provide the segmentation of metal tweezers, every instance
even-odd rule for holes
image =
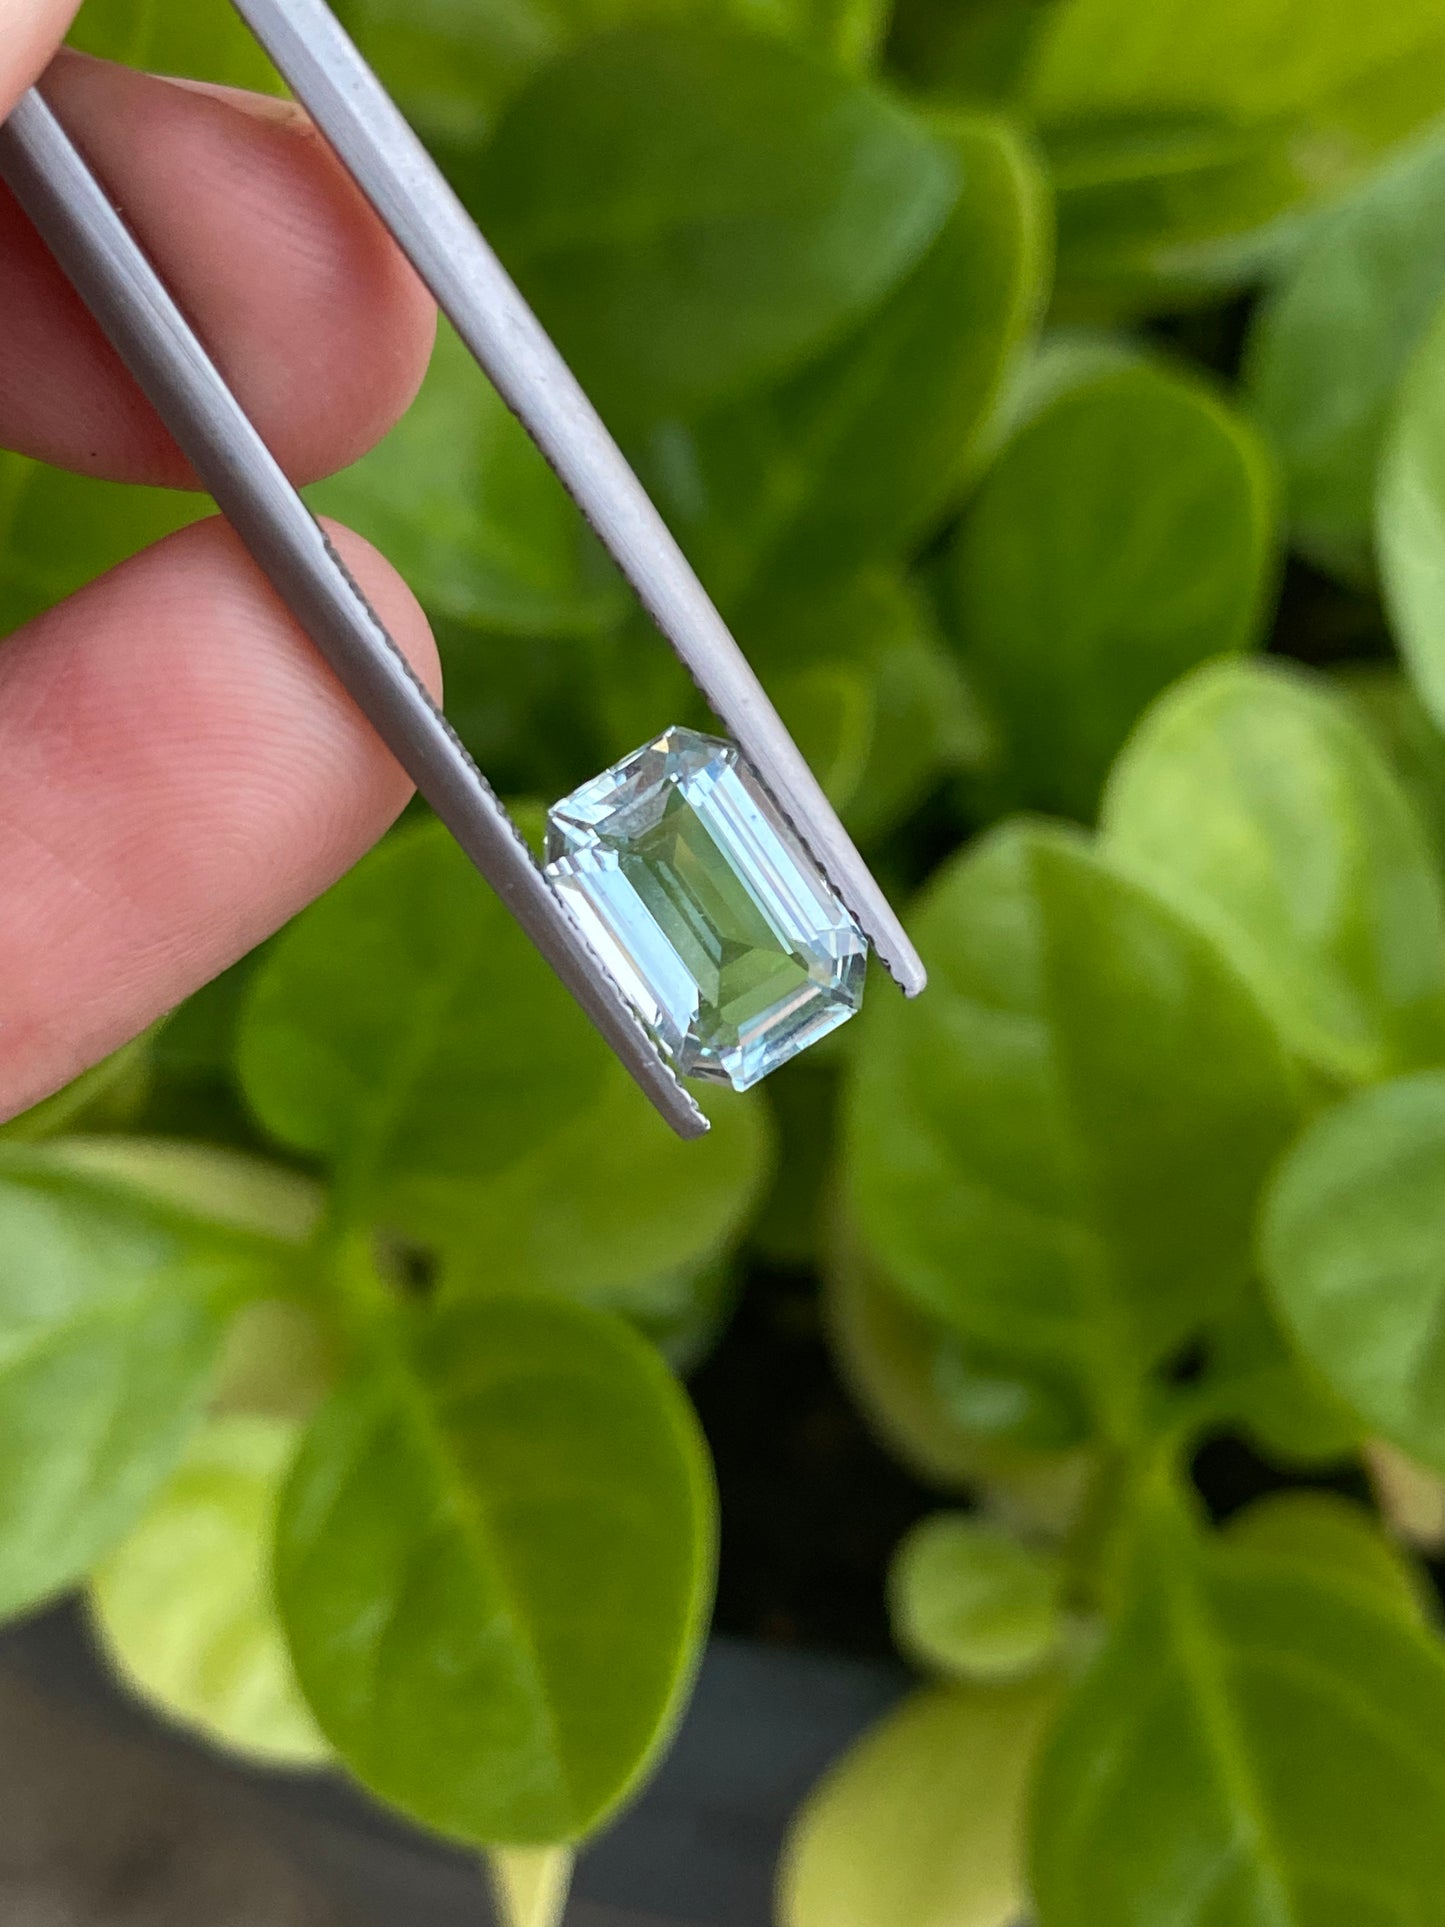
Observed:
[[[0,173],[226,517],[378,734],[661,1114],[684,1138],[702,1135],[708,1123],[590,947],[500,802],[419,681],[230,390],[114,205],[38,89],[29,91],[0,128]],[[925,986],[925,970],[909,939],[684,555],[567,366],[441,173],[323,0],[234,0],[235,5],[501,395],[522,422],[902,990],[912,997]]]

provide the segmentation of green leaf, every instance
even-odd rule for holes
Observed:
[[[823,1316],[839,1372],[879,1442],[921,1480],[947,1491],[987,1486],[1002,1510],[1052,1536],[1068,1529],[1084,1496],[1091,1465],[1088,1453],[1077,1449],[1088,1440],[1087,1422],[1069,1389],[1014,1362],[962,1347],[954,1334],[892,1287],[849,1229],[836,1234],[824,1278]]]
[[[1144,720],[1115,767],[1102,809],[1105,846],[1208,930],[1234,959],[1295,1051],[1330,1077],[1348,1082],[1375,1079],[1445,1055],[1445,901],[1432,847],[1404,792],[1344,701],[1322,682],[1288,667],[1258,664],[1207,668],[1166,695]]]
[[[103,1131],[133,1123],[137,1111],[143,1106],[151,1081],[151,1060],[154,1032],[146,1032],[86,1071],[58,1091],[0,1125],[0,1141],[39,1142],[76,1129]]]
[[[602,1087],[608,1052],[496,897],[490,892],[440,825],[430,823],[390,838],[281,936],[251,983],[239,1030],[238,1063],[243,1086],[262,1123],[282,1142],[332,1164],[342,1179],[344,1207],[407,1229],[428,1186],[477,1183],[526,1155],[594,1102]]]
[[[283,89],[263,49],[240,18],[230,8],[176,4],[169,0],[87,0],[68,36],[70,44],[96,55],[157,72],[274,93]]]
[[[1033,1682],[1009,1687],[937,1687],[916,1693],[863,1737],[813,1792],[793,1827],[781,1867],[778,1904],[781,1927],[1012,1927],[1027,1905],[1023,1861],[1024,1816],[1033,1761],[1058,1697],[1053,1682]]]
[[[1172,0],[1142,10],[1130,0],[1060,0],[1037,43],[1028,92],[1045,129],[1061,192],[1061,268],[1068,283],[1083,290],[1175,290],[1237,280],[1258,267],[1289,233],[1288,221],[1357,180],[1378,156],[1431,120],[1445,104],[1445,31],[1432,0],[1402,0],[1364,15],[1352,0],[1226,0],[1203,10]]]
[[[207,512],[205,499],[172,491],[131,486],[72,475],[0,449],[0,635],[64,599],[102,573]]]
[[[122,1136],[76,1137],[50,1144],[45,1155],[46,1167],[94,1184],[137,1192],[157,1205],[205,1223],[285,1246],[303,1247],[320,1225],[324,1200],[321,1189],[313,1180],[255,1157],[195,1142]]]
[[[1445,311],[1442,307],[1408,367],[1387,439],[1379,483],[1377,537],[1379,558],[1388,611],[1405,664],[1423,703],[1437,725],[1445,726],[1445,521]]]
[[[1426,1072],[1363,1092],[1317,1119],[1285,1160],[1264,1203],[1260,1254],[1276,1304],[1305,1355],[1341,1396],[1373,1427],[1439,1472],[1445,1472],[1445,1287],[1438,1256],[1445,1240],[1445,1072]]]
[[[423,1824],[476,1845],[546,1845],[586,1836],[628,1794],[668,1736],[681,1707],[706,1626],[713,1556],[713,1498],[704,1446],[685,1398],[654,1352],[617,1320],[557,1299],[480,1300],[384,1330],[308,1435],[283,1502],[278,1551],[278,1598],[302,1689],[328,1738],[361,1782]]]
[[[311,506],[355,528],[384,551],[433,615],[515,636],[552,636],[594,632],[615,622],[626,607],[626,590],[542,455],[479,370],[453,330],[443,323],[427,378],[410,410],[384,440],[353,467],[307,491]]]
[[[1283,462],[1292,535],[1305,555],[1353,580],[1366,579],[1372,574],[1375,491],[1391,408],[1409,360],[1445,295],[1445,144],[1437,139],[1407,154],[1315,227],[1286,275],[1256,314],[1247,350],[1247,381],[1253,402]]]
[[[500,111],[541,67],[597,33],[631,23],[693,23],[704,26],[726,21],[812,46],[850,68],[869,65],[886,24],[887,0],[339,0],[336,9],[423,137],[463,151],[487,132]]]
[[[270,1591],[270,1557],[279,1488],[297,1445],[297,1426],[282,1419],[234,1415],[213,1421],[193,1438],[180,1465],[135,1527],[98,1570],[90,1590],[94,1618],[106,1652],[126,1685],[166,1716],[221,1746],[268,1765],[295,1767],[324,1764],[332,1756],[297,1689]]]
[[[921,256],[948,216],[957,192],[958,163],[950,148],[888,98],[768,39],[696,30],[638,29],[595,41],[551,64],[511,108],[465,187],[485,229],[594,399],[616,421],[683,416],[784,375],[863,317]]]
[[[28,1609],[81,1578],[124,1532],[174,1465],[206,1395],[229,1312],[244,1298],[273,1288],[287,1251],[269,1238],[208,1221],[117,1175],[90,1174],[60,1148],[6,1146],[0,1158],[0,1614]]]
[[[1430,1594],[1429,1579],[1383,1531],[1368,1508],[1339,1494],[1322,1490],[1294,1490],[1275,1493],[1258,1500],[1230,1519],[1225,1534],[1230,1543],[1275,1559],[1290,1561],[1323,1578],[1358,1587],[1378,1605],[1397,1614],[1413,1627],[1425,1626]]]
[[[1134,1573],[1127,1611],[1062,1713],[1044,1755],[1034,1798],[1032,1885],[1042,1927],[1236,1927],[1381,1927],[1436,1918],[1445,1887],[1445,1662],[1441,1649],[1355,1585],[1307,1573],[1296,1559],[1268,1557],[1227,1544],[1199,1547],[1171,1534],[1145,1548]]]
[[[705,1103],[713,1127],[701,1143],[685,1144],[659,1119],[624,1071],[611,1065],[599,1097],[546,1143],[490,1180],[429,1184],[424,1174],[411,1184],[409,1222],[444,1254],[443,1287],[456,1294],[538,1292],[557,1294],[630,1316],[660,1340],[693,1322],[703,1273],[736,1243],[769,1176],[773,1148],[765,1104],[724,1090],[709,1091]]]
[[[878,998],[865,1014],[850,1099],[849,1154],[852,1195],[863,1232],[896,1282],[923,1310],[1005,1357],[1065,1369],[1107,1404],[1133,1369],[1160,1358],[1233,1301],[1248,1272],[1251,1219],[1257,1186],[1290,1132],[1295,1113],[1285,1066],[1271,1029],[1241,981],[1202,934],[1092,850],[1082,835],[1025,823],[1005,826],[939,872],[912,926],[931,974],[930,994],[913,1005]]]
[[[895,1639],[906,1655],[947,1677],[999,1681],[1038,1671],[1057,1651],[1063,1632],[1061,1601],[1064,1573],[1059,1558],[1028,1546],[996,1524],[968,1513],[935,1513],[910,1531],[896,1552],[889,1578],[890,1613]]]
[[[1146,13],[1125,0],[1060,0],[1042,37],[1030,84],[1031,103],[1047,120],[1073,120],[1086,116],[1217,116],[1254,123],[1301,111],[1372,72],[1431,47],[1440,30],[1439,14],[1429,0],[1400,0],[1366,13],[1351,0],[1219,0],[1206,10],[1167,0]]]
[[[1015,134],[1002,121],[961,119],[948,124],[948,148],[959,170],[951,213],[927,252],[864,324],[803,372],[762,397],[712,415],[690,432],[671,423],[653,439],[656,475],[670,518],[714,591],[729,608],[746,602],[749,634],[756,610],[782,589],[825,586],[838,576],[840,557],[854,565],[896,558],[936,523],[969,472],[1010,360],[1042,304],[1049,259],[1048,203],[1036,165]]]
[[[1254,647],[1267,621],[1275,574],[1274,484],[1268,455],[1249,425],[1195,378],[1141,360],[1103,367],[1056,391],[1016,432],[984,479],[956,538],[950,574],[951,605],[963,658],[994,710],[1004,738],[1004,788],[1010,800],[1090,818],[1110,762],[1143,707],[1180,674],[1206,658]]]

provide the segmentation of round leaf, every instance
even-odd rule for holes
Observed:
[[[852,1196],[863,1232],[893,1279],[927,1312],[1004,1357],[1064,1366],[1097,1395],[1133,1362],[1159,1358],[1231,1301],[1247,1276],[1254,1196],[1294,1122],[1287,1073],[1271,1029],[1241,981],[1203,935],[1093,852],[1083,837],[1024,824],[998,831],[939,873],[913,925],[931,976],[930,994],[914,1004],[878,998],[865,1016],[848,1111]]]
[[[956,538],[951,571],[951,602],[960,646],[1003,733],[1004,786],[1010,800],[1090,818],[1109,764],[1140,712],[1169,682],[1207,657],[1250,648],[1261,636],[1274,576],[1274,487],[1269,459],[1253,430],[1198,381],[1140,362],[1104,368],[1056,394],[1015,434],[984,479]]]
[[[245,1092],[265,1125],[279,1140],[331,1163],[351,1197],[378,1218],[408,1227],[412,1186],[476,1182],[521,1157],[596,1100],[608,1060],[605,1048],[509,915],[439,824],[431,823],[389,839],[283,933],[251,983],[240,1026],[237,1058]]]
[[[1061,1606],[1062,1567],[1055,1557],[1031,1548],[993,1522],[965,1513],[938,1513],[920,1523],[901,1543],[888,1580],[894,1636],[905,1653],[947,1676],[1003,1681],[1040,1669],[1057,1649],[1063,1630]]]
[[[36,1104],[0,1123],[0,1141],[33,1143],[76,1132],[120,1130],[133,1123],[149,1095],[152,1078],[153,1033],[147,1031]]]
[[[992,120],[956,121],[948,130],[960,177],[950,216],[927,252],[869,319],[811,367],[764,397],[714,414],[696,426],[683,450],[672,428],[656,475],[671,519],[716,594],[730,606],[748,598],[749,619],[782,589],[811,589],[837,580],[840,557],[855,565],[900,555],[937,521],[976,459],[976,443],[991,414],[1005,371],[1042,304],[1049,249],[1046,195],[1035,163],[1009,128]]]
[[[1383,758],[1340,696],[1298,671],[1263,665],[1225,665],[1200,673],[1164,697],[1144,720],[1113,772],[1103,809],[1104,844],[1212,933],[1246,976],[1295,1051],[1334,1078],[1355,1081],[1381,1077],[1445,1053],[1445,899],[1429,838]]]
[[[1045,129],[1061,200],[1061,270],[1066,284],[1109,293],[1233,282],[1256,270],[1291,239],[1288,220],[1351,185],[1377,155],[1431,121],[1445,103],[1445,31],[1433,0],[1399,0],[1365,14],[1350,0],[1221,0],[1207,9],[1167,0],[1143,10],[1131,0],[1062,0],[1048,11],[1026,90]]]
[[[469,183],[471,199],[486,231],[597,404],[616,418],[652,420],[690,413],[788,372],[867,313],[920,257],[947,217],[957,191],[958,167],[948,145],[886,96],[768,39],[703,30],[628,30],[588,44],[550,64],[507,113]]]
[[[1365,13],[1351,0],[1219,0],[1206,10],[1189,6],[1186,0],[1160,0],[1152,12],[1141,11],[1128,0],[1060,0],[1038,47],[1030,88],[1033,105],[1045,116],[1212,114],[1239,120],[1258,120],[1299,110],[1340,90],[1362,75],[1417,53],[1438,38],[1439,16],[1429,0],[1399,0]]]
[[[207,1392],[229,1313],[240,1299],[274,1288],[286,1254],[268,1241],[209,1224],[131,1186],[87,1177],[44,1150],[14,1147],[0,1155],[0,1533],[0,1614],[9,1616],[78,1581],[124,1532],[175,1463]]]
[[[1026,1905],[1023,1859],[1024,1817],[1032,1763],[1058,1695],[1053,1683],[1036,1682],[1007,1688],[933,1688],[916,1694],[863,1737],[810,1796],[788,1840],[780,1875],[779,1916],[783,1927],[1012,1927]]]
[[[1209,1927],[1266,1921],[1294,1927],[1372,1927],[1437,1917],[1445,1890],[1445,1657],[1439,1647],[1350,1582],[1338,1583],[1308,1573],[1297,1563],[1223,1545],[1198,1551],[1171,1543],[1153,1549],[1134,1576],[1129,1609],[1064,1710],[1046,1749],[1034,1797],[1032,1884],[1042,1927]]]
[[[1412,1626],[1423,1626],[1430,1594],[1429,1580],[1385,1534],[1374,1515],[1357,1502],[1331,1491],[1297,1489],[1267,1495],[1231,1518],[1226,1531],[1230,1543],[1274,1558],[1296,1562],[1313,1573],[1360,1587],[1377,1604],[1398,1613]]]
[[[1261,1232],[1261,1255],[1275,1302],[1306,1356],[1333,1387],[1372,1426],[1438,1471],[1445,1472],[1445,1276],[1439,1260],[1445,1245],[1445,1073],[1433,1072],[1391,1082],[1359,1095],[1318,1118],[1284,1162],[1266,1200]]]
[[[292,1766],[323,1764],[331,1754],[297,1689],[270,1594],[271,1553],[278,1488],[296,1447],[297,1427],[282,1419],[235,1415],[213,1421],[192,1440],[184,1459],[137,1525],[97,1572],[92,1587],[93,1613],[107,1652],[126,1684],[166,1715],[218,1744],[266,1764]]]
[[[1012,1358],[980,1360],[975,1347],[962,1348],[954,1334],[891,1287],[851,1233],[842,1235],[825,1276],[824,1314],[839,1370],[879,1441],[920,1479],[946,1490],[987,1488],[999,1511],[1047,1534],[1064,1534],[1077,1516],[1088,1487],[1091,1459],[1076,1447],[1087,1442],[1087,1426],[1078,1402],[1050,1380],[1021,1368]]]
[[[712,1128],[701,1143],[684,1143],[659,1119],[619,1066],[607,1075],[601,1099],[544,1146],[489,1182],[429,1188],[420,1179],[413,1188],[414,1216],[444,1253],[447,1288],[456,1293],[545,1291],[573,1297],[665,1329],[688,1311],[696,1275],[737,1241],[768,1175],[772,1147],[766,1106],[724,1090],[710,1091],[705,1100]]]
[[[685,1397],[654,1352],[617,1320],[556,1299],[490,1299],[421,1318],[409,1330],[391,1331],[314,1422],[283,1500],[277,1552],[279,1602],[301,1686],[326,1736],[362,1783],[425,1825],[476,1845],[546,1845],[585,1836],[625,1797],[665,1740],[681,1707],[705,1629],[712,1571],[713,1501],[705,1451]]]
[[[1306,555],[1353,578],[1368,578],[1372,568],[1375,489],[1392,403],[1410,357],[1445,294],[1445,143],[1431,142],[1386,170],[1316,229],[1256,317],[1249,342],[1247,372],[1253,401],[1283,461],[1292,529]]]
[[[828,1333],[842,1378],[881,1443],[916,1476],[946,1490],[971,1487],[983,1473],[992,1437],[980,1438],[960,1422],[943,1392],[939,1367],[947,1329],[898,1292],[889,1289],[854,1234],[839,1238],[825,1277],[824,1307]]]

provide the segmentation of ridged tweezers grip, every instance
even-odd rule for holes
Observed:
[[[895,981],[911,997],[923,988],[927,977],[917,952],[684,555],[581,388],[469,215],[324,0],[232,0],[408,257],[481,366],[536,442],[708,700],[857,920]]]

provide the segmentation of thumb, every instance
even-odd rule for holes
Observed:
[[[23,92],[44,70],[62,39],[78,7],[79,0],[0,0],[0,120],[5,117]]]

